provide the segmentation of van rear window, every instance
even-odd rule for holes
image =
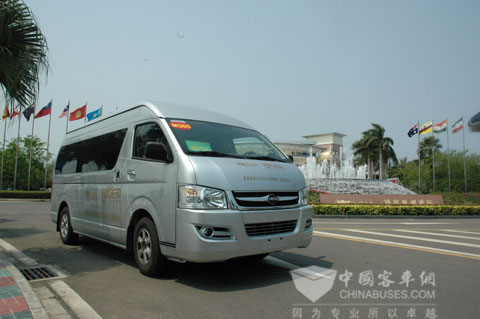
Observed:
[[[56,163],[55,170],[56,175],[62,174],[81,173],[109,170],[114,168],[118,158],[127,130],[123,129],[72,144],[63,146],[60,150]]]

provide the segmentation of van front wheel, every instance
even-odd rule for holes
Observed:
[[[77,242],[78,238],[78,234],[74,233],[71,224],[70,216],[68,207],[64,207],[61,212],[59,222],[60,222],[59,229],[60,233],[60,237],[63,243],[69,245],[74,244]]]
[[[141,273],[148,276],[153,276],[166,267],[167,259],[161,255],[158,236],[155,225],[151,219],[144,217],[139,220],[135,227],[133,248],[134,258],[137,265]]]

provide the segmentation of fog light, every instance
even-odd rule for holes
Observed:
[[[305,225],[305,230],[309,230],[312,226],[312,219],[307,219]]]
[[[219,226],[201,225],[196,225],[195,227],[201,237],[212,240],[227,240],[234,239],[234,236],[232,230],[228,227]]]
[[[211,227],[204,227],[201,229],[201,233],[204,237],[208,238],[212,238],[212,237],[214,233],[214,229]]]

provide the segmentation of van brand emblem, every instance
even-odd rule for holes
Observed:
[[[280,200],[279,196],[275,194],[270,194],[267,199],[267,202],[272,205],[276,205]]]

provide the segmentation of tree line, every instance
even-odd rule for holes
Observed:
[[[420,153],[420,186],[419,182],[419,158],[409,161],[405,158],[398,159],[393,147],[395,141],[385,135],[385,128],[379,124],[372,123],[372,128],[363,132],[361,139],[352,144],[355,165],[368,165],[368,179],[378,178],[383,179],[397,177],[404,186],[416,192],[425,193],[430,193],[434,191],[443,192],[464,192],[464,176],[463,153],[455,151],[442,151],[443,147],[435,136],[429,136],[421,140],[417,154]],[[465,159],[467,175],[467,191],[472,192],[480,192],[480,155],[467,153]],[[450,182],[448,174],[450,166]]]
[[[454,150],[442,151],[443,147],[435,137],[429,136],[421,141],[420,146],[420,186],[419,188],[418,169],[419,158],[409,161],[405,158],[401,159],[389,168],[389,176],[394,177],[398,177],[404,186],[416,192],[420,189],[420,193],[430,193],[434,191],[441,192],[464,192],[464,165],[463,152],[459,152]],[[473,153],[469,155],[468,150],[465,157],[467,192],[480,192],[480,155]],[[448,174],[450,166],[450,182]]]
[[[16,185],[17,190],[28,190],[28,174],[30,155],[30,143],[32,142],[32,157],[30,179],[30,190],[38,190],[44,188],[45,170],[46,143],[39,138],[34,136],[32,141],[32,136],[30,135],[19,139]],[[14,186],[15,159],[17,152],[17,138],[10,140],[5,146],[5,151],[3,155],[3,144],[0,150],[0,157],[3,158],[3,169],[1,189],[10,189]],[[51,184],[53,169],[53,154],[49,152],[47,162],[48,169],[47,172],[47,189]]]

